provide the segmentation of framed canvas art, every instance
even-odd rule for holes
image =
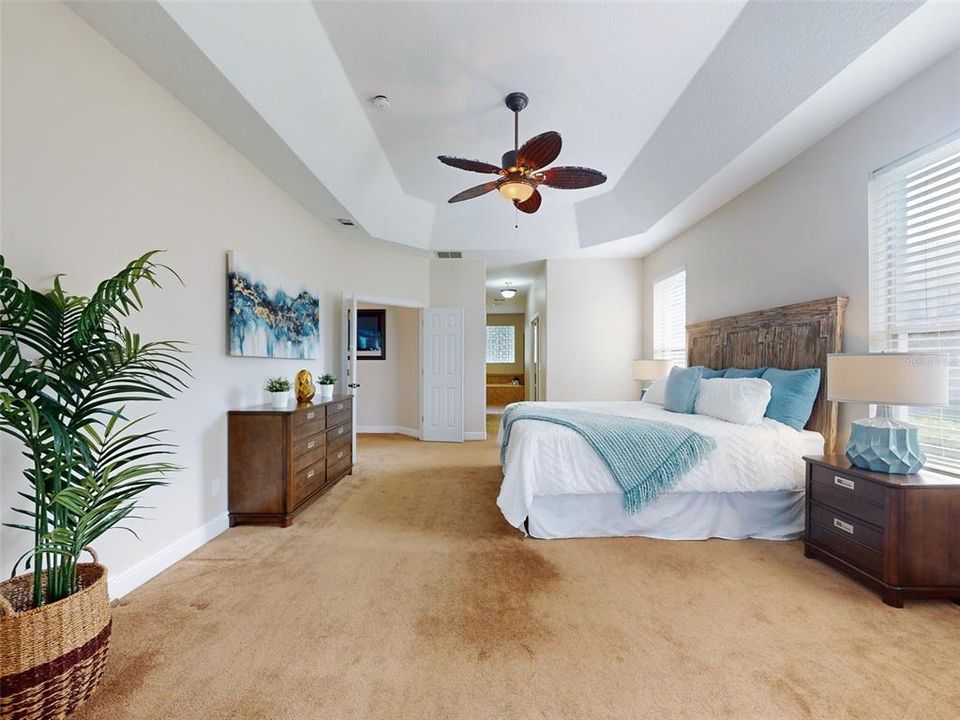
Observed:
[[[283,277],[252,263],[235,251],[228,252],[228,351],[231,356],[306,359],[319,358],[320,342],[320,303],[318,294],[310,290],[300,283]]]
[[[385,309],[358,309],[357,314],[357,360],[386,360],[385,336],[386,332]]]

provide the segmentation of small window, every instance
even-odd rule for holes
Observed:
[[[511,325],[487,325],[486,330],[486,363],[511,364],[516,362],[515,349],[515,327]]]
[[[957,472],[960,468],[960,136],[920,151],[873,173],[869,185],[869,273],[870,351],[931,352],[949,357],[949,406],[940,407],[910,407],[903,409],[904,419],[918,426],[920,443],[930,465]]]
[[[655,283],[653,303],[654,359],[669,359],[674,366],[686,367],[686,317],[685,270],[681,270]]]

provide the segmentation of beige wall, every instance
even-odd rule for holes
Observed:
[[[629,259],[547,260],[546,265],[546,302],[549,316],[548,339],[549,376],[547,380],[547,399],[553,401],[582,400],[629,400],[638,398],[639,387],[632,377],[632,361],[641,355],[641,260]]]
[[[430,305],[437,307],[462,307],[464,311],[464,428],[465,438],[471,440],[483,439],[486,435],[485,368],[485,327],[486,323],[485,300],[485,284],[486,270],[484,261],[475,259],[445,260],[430,260]]]
[[[868,249],[867,184],[869,173],[960,128],[960,95],[956,79],[960,76],[960,53],[955,52],[876,103],[789,163],[644,259],[644,348],[652,352],[652,283],[675,268],[686,266],[687,322],[695,322],[747,311],[835,295],[850,297],[846,320],[845,351],[868,350]],[[866,409],[841,406],[841,433],[845,432],[849,420],[864,413]]]
[[[385,309],[387,357],[383,360],[358,360],[358,374],[360,386],[357,398],[357,432],[399,432],[419,437],[420,390],[420,313],[419,309],[359,303],[359,309]]]
[[[67,272],[63,282],[72,291],[90,293],[97,282],[129,259],[153,247],[168,250],[163,259],[183,276],[184,286],[170,280],[162,291],[145,290],[146,311],[132,322],[147,339],[182,339],[192,345],[188,360],[196,376],[189,391],[174,401],[145,408],[160,411],[151,425],[172,429],[171,439],[181,446],[174,461],[187,468],[145,499],[147,519],[133,523],[142,540],[114,530],[96,545],[115,585],[166,566],[226,525],[227,479],[226,410],[265,401],[262,383],[271,374],[293,376],[300,367],[339,374],[340,290],[427,302],[430,260],[371,241],[339,239],[69,10],[59,3],[2,3],[2,244],[7,261],[21,278],[40,289],[48,287],[55,272]],[[228,249],[235,249],[276,271],[310,284],[321,292],[323,356],[312,362],[227,357],[225,353],[225,268]],[[16,490],[23,486],[19,453],[11,440],[3,439],[2,519],[8,522]],[[25,533],[2,527],[0,567],[7,570],[31,540]]]
[[[488,313],[486,317],[486,324],[490,326],[501,325],[509,325],[515,328],[515,355],[516,361],[512,363],[486,363],[486,374],[505,374],[522,375],[524,371],[524,346],[525,318],[524,314],[506,313],[500,313],[494,314]]]

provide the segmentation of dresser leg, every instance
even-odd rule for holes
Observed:
[[[904,605],[902,592],[891,589],[883,589],[881,592],[882,599],[885,604],[897,608],[903,608]]]

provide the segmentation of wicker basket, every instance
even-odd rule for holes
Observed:
[[[32,608],[32,574],[21,575],[0,584],[0,717],[4,720],[53,720],[65,717],[85,701],[98,685],[106,662],[111,626],[106,570],[91,551],[96,562],[77,566],[79,590],[65,599],[37,608]]]

